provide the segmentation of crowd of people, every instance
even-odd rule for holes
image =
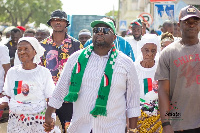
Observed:
[[[200,11],[193,6],[189,5],[181,9],[178,23],[168,20],[164,22],[161,28],[163,34],[159,37],[155,32],[147,33],[146,23],[139,19],[133,20],[130,25],[131,30],[130,32],[131,36],[121,36],[117,35],[115,20],[109,17],[105,17],[91,22],[92,33],[87,29],[82,29],[78,35],[78,40],[70,36],[67,32],[67,28],[70,24],[64,11],[60,10],[53,11],[47,23],[53,30],[52,34],[46,29],[26,29],[21,26],[15,27],[9,32],[10,36],[6,43],[0,45],[0,120],[4,109],[9,108],[9,116],[7,130],[8,133],[40,133],[44,132],[83,133],[163,133],[200,133],[200,107],[198,102],[200,91],[200,58],[199,54],[200,50],[200,44],[198,36],[200,29]],[[55,129],[55,121],[60,121],[62,128],[60,131]]]

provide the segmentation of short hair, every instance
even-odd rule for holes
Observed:
[[[11,33],[14,32],[15,33],[20,32],[21,34],[21,30],[17,28],[13,28],[11,31]]]
[[[26,30],[25,30],[24,34],[27,33],[33,33],[34,36],[35,34],[36,33],[34,29],[28,29]]]
[[[38,28],[37,27],[36,32],[41,31],[48,33],[46,34],[49,35],[50,35],[50,31],[48,29],[44,28]]]
[[[166,20],[163,24],[163,26],[161,27],[163,27],[168,24],[174,25],[172,24],[174,23],[170,20]]]

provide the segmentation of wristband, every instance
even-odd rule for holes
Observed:
[[[162,123],[162,127],[164,127],[168,125],[171,125],[169,121],[168,122],[164,122]]]

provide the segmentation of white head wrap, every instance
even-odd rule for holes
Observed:
[[[40,57],[43,56],[45,50],[41,45],[36,38],[32,37],[23,37],[19,39],[18,43],[20,43],[22,41],[26,41],[30,43],[36,51],[36,55],[34,56],[33,63],[39,64],[41,61]]]
[[[152,43],[156,45],[157,47],[157,52],[155,57],[156,61],[159,57],[160,51],[160,42],[158,36],[155,34],[144,34],[146,35],[142,36],[141,41],[139,41],[137,46],[140,51],[140,53],[136,61],[142,61],[143,60],[143,56],[141,50],[141,49],[144,45],[148,43]]]

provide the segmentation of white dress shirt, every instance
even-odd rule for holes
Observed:
[[[139,83],[137,75],[133,61],[127,56],[120,51],[118,55],[114,67],[111,85],[110,91],[107,103],[107,116],[97,116],[97,118],[93,117],[89,112],[94,108],[100,84],[104,71],[110,52],[104,56],[100,56],[92,52],[88,62],[82,79],[82,83],[78,97],[77,101],[73,103],[73,116],[70,125],[68,129],[68,133],[90,133],[92,128],[93,133],[124,133],[126,125],[126,114],[128,118],[136,117],[140,116],[140,100],[139,102],[140,94]],[[81,49],[73,54],[69,57],[67,62],[65,65],[52,97],[51,97],[49,102],[49,106],[56,108],[60,108],[63,102],[64,97],[68,94],[71,75],[74,66],[78,59],[79,55],[82,51]]]

